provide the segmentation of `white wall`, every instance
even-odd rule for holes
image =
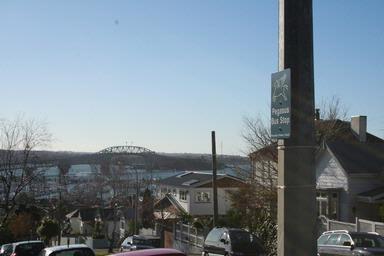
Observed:
[[[71,226],[72,230],[71,233],[74,234],[79,234],[81,230],[81,222],[80,218],[71,218],[70,221]]]
[[[175,198],[179,203],[189,214],[194,215],[213,215],[213,192],[212,188],[176,188],[176,194]],[[228,192],[226,191],[233,191],[237,188],[218,188],[218,207],[219,215],[225,215],[230,208],[231,208],[231,204]],[[210,202],[196,202],[195,195],[197,191],[202,191],[210,193]],[[187,200],[185,201],[180,200],[180,190],[188,190]],[[169,188],[172,192],[175,187],[165,186],[161,186],[157,194],[159,197],[161,188]]]
[[[316,166],[316,187],[319,189],[340,188],[348,192],[348,177],[339,164],[327,150],[318,158]]]
[[[339,200],[339,219],[342,221],[350,221],[351,209],[350,203],[349,188],[348,177],[340,165],[330,152],[327,150],[321,154],[321,156],[317,159],[316,168],[316,189],[340,189]]]
[[[213,215],[213,192],[212,188],[195,188],[193,191],[192,199],[190,205],[190,214],[193,215]],[[231,202],[229,197],[229,193],[226,191],[237,190],[233,188],[218,188],[218,211],[219,215],[225,215],[230,208],[231,206]],[[205,192],[209,192],[210,194],[210,202],[196,202],[195,197],[196,192],[200,192],[199,191]]]

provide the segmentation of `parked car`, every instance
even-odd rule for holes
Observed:
[[[318,250],[318,256],[333,255],[380,255],[384,256],[384,239],[380,235],[376,233],[358,232],[351,232],[344,230],[339,230],[335,231],[327,231],[322,234],[317,240]]]
[[[37,256],[40,252],[45,246],[43,242],[41,241],[22,241],[20,242],[11,243],[12,247],[11,249],[10,247],[6,253],[6,256]]]
[[[3,244],[0,249],[0,256],[10,256],[12,253],[13,248],[12,244]]]
[[[122,243],[120,247],[120,252],[127,251],[132,251],[146,249],[159,248],[160,246],[160,237],[154,236],[144,235],[146,236],[140,235],[133,235],[135,236],[130,236],[125,239]]]
[[[40,252],[39,256],[95,256],[95,254],[93,250],[87,246],[83,244],[75,244],[71,245],[66,245],[60,246],[48,247],[44,249]]]
[[[263,246],[260,240],[256,236],[245,230],[241,229],[220,227],[216,227],[211,230],[208,234],[205,240],[203,247],[202,256],[205,256],[213,254],[218,255],[224,255],[261,256],[265,256],[265,251]]]
[[[136,251],[127,252],[117,253],[119,254],[114,254],[114,256],[186,256],[186,254],[175,249],[165,248],[157,248],[153,249],[148,249]]]

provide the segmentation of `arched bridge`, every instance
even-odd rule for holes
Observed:
[[[99,154],[135,154],[144,155],[151,154],[155,154],[155,152],[146,148],[137,146],[114,146],[112,147],[108,147],[96,153]]]

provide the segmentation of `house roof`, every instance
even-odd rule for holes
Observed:
[[[196,172],[183,172],[183,173],[176,175],[160,180],[161,185],[166,185],[178,187],[184,187],[193,188],[200,187],[208,183],[212,183],[212,173]],[[226,174],[217,174],[217,180],[226,179],[231,179],[238,182],[243,182],[242,180],[236,177]]]
[[[316,140],[318,144],[324,139],[327,141],[331,141],[338,140],[336,141],[354,142],[358,142],[358,139],[355,133],[352,131],[350,122],[337,119],[335,120],[315,120]],[[384,140],[370,133],[366,132],[366,143],[383,143]]]
[[[171,206],[178,212],[182,213],[186,213],[186,211],[181,205],[174,197],[174,196],[170,194],[166,194],[163,198],[156,202],[154,206],[155,209],[165,209]]]
[[[373,174],[377,174],[384,171],[384,142],[380,143],[370,143],[354,142],[334,141],[332,142],[328,142],[327,145],[330,150],[337,159],[345,171],[350,174],[367,173]]]
[[[373,197],[379,195],[384,195],[384,187],[379,187],[374,189],[358,194],[358,196],[370,197]]]
[[[319,120],[315,122],[316,132],[316,140],[319,146],[325,140],[325,144],[334,156],[339,162],[344,170],[349,174],[376,174],[384,171],[384,140],[367,132],[365,142],[360,142],[356,135],[354,133],[351,128],[350,122],[338,120]],[[269,157],[269,159],[275,159],[272,157],[277,156],[277,148],[275,144],[271,145],[249,154],[252,160],[257,160],[261,157]],[[322,147],[319,147],[319,154],[321,151]]]
[[[271,145],[264,147],[260,149],[249,154],[249,157],[252,159],[269,159],[269,160],[277,162],[277,143],[272,143]]]
[[[67,214],[66,217],[70,219],[70,218],[75,217],[80,217],[83,222],[90,222],[94,221],[96,217],[100,216],[104,221],[107,220],[112,220],[115,218],[115,214],[117,214],[121,217],[125,217],[126,219],[130,219],[134,218],[134,209],[132,208],[121,208],[117,209],[109,208],[81,208]]]
[[[358,194],[357,197],[358,201],[363,202],[375,203],[379,202],[383,202],[384,196],[384,187],[379,187],[374,189]]]
[[[155,210],[154,215],[156,219],[165,219],[163,220],[170,219],[177,219],[181,216],[179,215],[187,212],[186,211],[174,197],[170,194],[166,194],[165,197],[164,197],[155,203],[154,208]]]

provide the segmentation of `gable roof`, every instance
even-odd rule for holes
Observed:
[[[154,215],[156,219],[165,219],[163,220],[170,219],[177,219],[181,217],[179,216],[188,212],[181,206],[181,205],[174,197],[174,196],[170,194],[166,194],[165,196],[154,204]]]
[[[341,141],[335,141],[327,143],[328,148],[337,159],[345,171],[349,174],[367,173],[372,174],[377,174],[384,171],[384,143],[353,143]]]
[[[183,172],[183,173],[176,175],[160,180],[160,184],[165,185],[177,187],[179,187],[194,188],[199,187],[211,182],[212,180],[212,173],[198,172]],[[226,174],[217,174],[217,180],[220,180],[226,178],[234,180],[232,181],[240,182],[244,182],[239,178]]]
[[[262,148],[249,154],[249,156],[251,159],[252,160],[268,160],[272,161],[277,162],[277,143],[272,143],[272,144]]]
[[[360,142],[358,138],[351,128],[351,122],[347,121],[343,121],[338,119],[334,120],[315,120],[316,143],[320,144],[324,140],[328,142],[331,141]],[[370,133],[366,132],[366,143],[384,143],[384,140]]]
[[[154,204],[154,208],[155,210],[160,209],[166,209],[172,206],[175,211],[181,213],[185,213],[187,212],[179,202],[175,199],[173,195],[169,194],[166,194],[165,196]]]

